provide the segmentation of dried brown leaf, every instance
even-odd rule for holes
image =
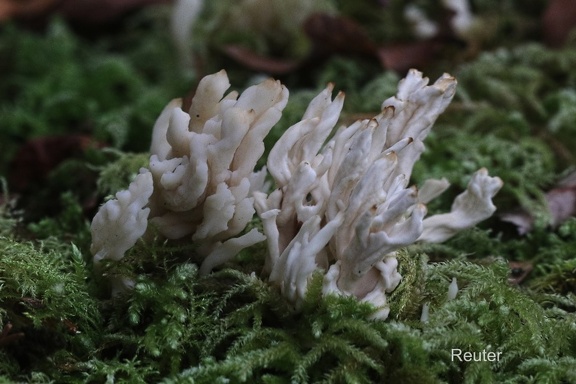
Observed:
[[[293,72],[295,70],[300,66],[301,62],[295,60],[275,58],[272,58],[260,55],[247,48],[237,45],[225,45],[222,49],[225,54],[246,67],[252,70],[265,72],[274,75],[281,75]]]
[[[165,4],[172,3],[172,0],[84,0],[80,2],[77,0],[63,0],[61,4],[58,8],[58,12],[62,14],[68,19],[79,22],[95,24],[105,23],[118,18],[130,11],[157,4]]]
[[[44,20],[56,13],[69,20],[81,23],[94,24],[106,23],[116,19],[133,10],[156,4],[162,4],[171,3],[173,0],[85,0],[81,1],[75,0],[0,0],[0,22],[12,19],[37,20]]]
[[[546,199],[549,211],[551,215],[551,223],[552,227],[556,227],[568,219],[576,214],[576,186],[572,186],[570,187],[561,187],[553,189],[546,194]]]
[[[552,189],[545,194],[545,198],[550,216],[550,226],[554,229],[571,217],[576,216],[576,172],[574,172],[564,178]],[[530,212],[523,208],[519,208],[499,215],[501,220],[516,225],[519,234],[523,235],[532,230],[534,222],[534,217]]]
[[[6,323],[2,330],[0,334],[0,347],[4,347],[20,339],[25,336],[23,332],[12,333],[12,331],[13,327],[11,323]]]
[[[510,274],[508,281],[510,284],[517,285],[524,281],[529,274],[533,270],[533,266],[531,262],[526,262],[512,261],[509,262]]]
[[[403,73],[412,68],[419,68],[427,66],[434,57],[435,54],[439,51],[440,45],[437,41],[418,41],[415,42],[391,45],[379,47],[377,53],[381,64],[384,68]]]
[[[310,16],[304,23],[303,27],[306,34],[312,42],[314,47],[313,55],[320,56],[336,53],[359,54],[375,55],[377,50],[376,46],[365,29],[355,21],[347,17],[322,13],[317,13]]]
[[[525,209],[518,208],[513,210],[503,213],[499,215],[500,220],[504,222],[510,223],[516,226],[516,229],[519,235],[524,235],[531,231],[533,227],[534,223],[534,217]]]
[[[547,44],[553,47],[558,47],[564,44],[571,31],[576,27],[576,1],[572,0],[550,0],[547,8],[542,17],[541,23],[542,27],[542,33]]]
[[[9,179],[10,189],[16,192],[21,192],[31,185],[33,182],[44,179],[48,174],[53,169],[65,159],[76,156],[88,148],[93,146],[98,145],[90,136],[79,134],[55,136],[36,138],[29,141],[22,146],[16,154],[11,164]]]
[[[0,0],[0,22],[23,16],[33,17],[50,11],[55,5],[62,0]]]

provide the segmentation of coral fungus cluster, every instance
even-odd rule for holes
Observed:
[[[167,239],[188,238],[199,245],[199,251],[204,257],[200,271],[205,274],[234,257],[239,251],[258,242],[267,240],[268,252],[263,273],[297,309],[302,304],[311,274],[324,271],[324,294],[352,295],[379,308],[372,317],[383,319],[389,314],[386,297],[401,282],[394,251],[419,241],[441,242],[489,217],[496,210],[491,200],[503,183],[482,169],[474,174],[466,190],[455,199],[451,212],[426,218],[426,204],[449,186],[445,179],[426,181],[419,190],[409,185],[412,168],[424,150],[424,140],[438,116],[446,109],[455,92],[456,80],[445,74],[430,86],[420,72],[412,69],[399,85],[397,95],[384,101],[380,115],[335,129],[344,101],[344,94],[340,93],[332,100],[332,83],[311,101],[301,121],[289,128],[277,142],[268,156],[267,168],[276,185],[270,194],[265,187],[266,169],[254,173],[254,167],[264,151],[263,139],[280,118],[288,98],[288,90],[277,81],[267,80],[238,94],[233,92],[223,96],[230,83],[224,71],[206,77],[200,82],[189,111],[183,111],[179,100],[172,101],[163,111],[154,128],[149,169],[142,169],[127,191],[120,192],[102,207],[92,223],[92,251],[96,263],[106,258],[118,260],[141,237],[153,229]],[[256,210],[263,224],[264,235],[254,229],[242,234]]]

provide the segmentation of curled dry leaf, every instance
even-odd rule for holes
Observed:
[[[0,334],[0,347],[4,347],[11,343],[12,343],[20,339],[26,335],[22,332],[12,333],[12,329],[13,327],[11,323],[6,323],[6,324],[3,328],[1,333]]]
[[[133,10],[155,4],[169,3],[173,0],[85,0],[81,1],[75,0],[0,0],[0,22],[12,19],[45,19],[56,13],[71,21],[93,24],[99,24],[111,21]]]
[[[363,54],[374,55],[376,51],[376,46],[365,29],[355,21],[349,18],[341,16],[322,13],[317,13],[310,16],[304,23],[303,27],[306,34],[310,39],[314,46],[314,55],[322,55],[331,54],[336,52],[341,53]]]
[[[545,198],[550,216],[550,226],[554,229],[571,217],[576,216],[576,172],[569,175],[562,180],[552,189],[545,194]],[[532,213],[522,208],[518,208],[500,215],[502,221],[511,223],[515,225],[519,234],[523,235],[531,231],[534,224],[534,218]]]
[[[572,0],[550,0],[547,8],[542,17],[541,23],[542,25],[542,31],[545,40],[548,45],[555,47],[563,45],[571,32],[576,26],[576,2]]]
[[[531,271],[532,271],[533,267],[532,263],[528,262],[511,261],[509,262],[510,274],[508,280],[509,283],[513,285],[517,285],[524,281]]]
[[[546,194],[546,199],[551,217],[551,223],[552,227],[556,227],[568,219],[576,214],[576,186],[571,186],[567,187],[561,187],[555,188]]]
[[[417,42],[398,44],[379,47],[377,51],[378,57],[383,68],[389,69],[399,72],[404,72],[415,67],[424,67],[431,61],[440,48],[440,43],[436,41],[417,41]]]
[[[88,148],[97,144],[90,136],[79,134],[43,137],[30,140],[21,147],[16,154],[10,167],[9,184],[12,191],[21,192],[31,185],[35,181],[42,180],[57,166],[66,159],[78,155]]]
[[[60,2],[60,0],[0,0],[0,22],[9,20],[13,18],[24,17],[34,17],[48,12],[53,9],[56,4]]]
[[[167,4],[172,3],[172,0],[85,0],[81,2],[77,0],[63,0],[60,5],[58,11],[67,18],[74,21],[95,24],[105,23],[122,16],[128,12],[141,8],[156,4]]]
[[[393,44],[379,45],[371,38],[369,32],[356,21],[347,17],[322,13],[315,13],[306,19],[303,25],[304,32],[310,41],[312,46],[311,50],[305,58],[298,60],[287,58],[277,58],[261,55],[247,48],[236,45],[227,45],[222,48],[223,53],[251,70],[260,71],[275,75],[283,75],[316,63],[334,54],[351,55],[362,55],[373,58],[379,61],[383,68],[403,73],[411,68],[426,66],[438,52],[443,43],[440,39]]]
[[[237,45],[227,45],[222,48],[224,54],[250,69],[256,71],[261,71],[275,75],[281,75],[293,72],[306,65],[325,58],[333,54],[360,54],[375,56],[377,49],[365,29],[353,20],[345,17],[316,12],[306,19],[302,27],[306,35],[312,44],[312,49],[304,59],[297,60],[288,58],[275,58],[259,54],[250,49]]]
[[[222,48],[224,53],[228,56],[240,63],[246,67],[256,71],[263,71],[263,72],[275,75],[280,75],[290,73],[297,69],[300,66],[301,62],[296,60],[292,60],[287,58],[273,58],[261,55],[260,55],[249,49],[238,45],[227,45]]]

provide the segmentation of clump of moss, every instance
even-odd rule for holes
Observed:
[[[567,365],[552,363],[559,361],[575,361],[572,351],[576,344],[576,332],[572,325],[575,319],[573,311],[576,302],[572,302],[572,310],[568,312],[554,306],[550,308],[541,305],[542,297],[508,284],[509,269],[507,263],[498,260],[486,266],[460,260],[430,265],[430,276],[427,286],[427,298],[430,302],[430,318],[423,330],[424,337],[432,344],[432,348],[445,357],[452,380],[492,382],[503,382],[509,380],[528,380],[534,372],[533,367],[536,362],[547,361],[555,376],[568,381],[573,380],[574,372]],[[502,351],[500,360],[493,362],[466,363],[448,360],[452,348],[458,348],[464,351]],[[448,300],[446,294],[450,278],[456,278],[460,289],[456,299]],[[544,377],[548,374],[538,371],[538,377]]]
[[[538,44],[532,43],[517,46],[513,48],[500,48],[494,52],[484,53],[476,60],[461,67],[457,74],[460,84],[459,97],[464,102],[472,116],[468,121],[468,130],[490,131],[514,140],[529,134],[540,139],[554,150],[561,166],[574,161],[574,155],[571,150],[573,142],[569,120],[573,122],[574,113],[572,89],[576,81],[576,53],[569,47],[557,50],[553,50]],[[499,117],[490,120],[491,124],[473,124],[479,122],[474,116],[484,110],[484,115],[491,113]],[[507,127],[501,123],[506,121],[515,122]]]
[[[119,151],[107,150],[107,152],[112,152],[117,159],[98,167],[100,172],[97,183],[97,187],[99,194],[105,196],[114,194],[120,190],[125,189],[138,173],[140,168],[148,166],[149,155],[146,153],[124,153]]]
[[[98,343],[102,324],[102,320],[98,304],[86,283],[89,273],[80,250],[74,245],[63,246],[57,242],[48,240],[37,245],[7,237],[0,237],[0,272],[2,283],[0,287],[0,327],[5,327],[11,324],[11,332],[22,334],[19,338],[6,344],[0,353],[6,358],[0,368],[0,374],[4,375],[21,371],[33,372],[39,370],[47,373],[54,372],[59,368],[48,359],[54,352],[65,349],[70,352],[85,356]]]
[[[191,367],[165,382],[169,383],[229,381],[240,382],[293,382],[302,383],[323,381],[329,383],[346,381],[359,382],[370,382],[412,377],[413,382],[434,382],[434,376],[441,368],[430,360],[425,346],[418,336],[418,332],[398,324],[368,320],[369,315],[375,310],[371,305],[358,303],[355,299],[332,296],[321,298],[322,277],[319,273],[312,279],[308,297],[301,313],[293,314],[289,309],[288,303],[272,288],[257,278],[231,271],[225,271],[216,277],[220,280],[226,276],[236,282],[232,287],[224,291],[223,300],[216,311],[222,318],[221,328],[213,331],[218,337],[208,339],[217,341],[198,366]]]
[[[190,263],[184,263],[152,276],[140,275],[135,281],[134,289],[128,297],[116,297],[111,300],[111,322],[107,333],[104,337],[103,348],[93,357],[97,364],[87,372],[91,380],[98,380],[106,375],[107,365],[122,362],[132,362],[134,369],[133,375],[121,369],[112,376],[117,380],[152,380],[157,381],[162,377],[179,372],[184,367],[197,364],[206,335],[218,322],[208,309],[215,300],[211,294],[202,292],[198,287],[197,267]]]

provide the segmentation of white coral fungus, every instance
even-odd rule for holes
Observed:
[[[268,195],[263,192],[265,171],[254,172],[254,167],[264,151],[263,139],[278,120],[287,102],[288,92],[279,82],[269,79],[238,94],[233,92],[223,96],[229,85],[225,71],[201,79],[189,111],[181,110],[181,100],[173,100],[162,112],[154,127],[149,170],[143,169],[129,188],[104,205],[92,223],[92,251],[96,263],[105,258],[118,260],[151,227],[168,239],[188,238],[198,244],[204,259],[199,271],[204,274],[234,257],[240,250],[266,239],[269,250],[263,272],[297,308],[302,304],[312,273],[324,272],[323,294],[349,295],[378,307],[372,317],[384,320],[389,314],[386,294],[394,290],[401,280],[394,251],[418,241],[440,242],[490,216],[496,210],[491,200],[503,183],[482,169],[473,175],[466,191],[457,197],[450,213],[425,218],[427,203],[449,187],[446,179],[425,181],[420,191],[408,186],[413,166],[424,150],[424,141],[437,117],[444,111],[454,95],[457,80],[446,74],[430,85],[420,72],[412,69],[399,84],[397,95],[383,101],[381,114],[338,129],[327,143],[338,121],[344,100],[343,92],[332,99],[332,83],[311,101],[301,121],[289,128],[273,147],[268,158],[268,169],[277,187]],[[262,223],[266,237],[254,229],[242,234],[254,213],[254,205]]]
[[[119,261],[123,256],[125,252],[132,247],[145,232],[150,209],[146,207],[149,199],[153,192],[152,174],[146,169],[142,169],[128,188],[115,194],[116,199],[109,200],[102,206],[94,218],[91,227],[92,242],[91,247],[95,267],[99,270],[101,261],[106,259]],[[111,276],[112,291],[114,294],[124,291],[128,288],[133,286],[133,280],[120,276]]]
[[[145,208],[153,191],[152,176],[148,170],[142,169],[127,189],[115,194],[116,199],[110,200],[103,205],[93,219],[91,230],[92,236],[91,252],[94,256],[94,262],[98,263],[104,259],[118,260],[122,258],[127,250],[131,248],[147,229],[147,221],[150,209]]]
[[[424,219],[427,210],[424,204],[443,192],[449,186],[446,180],[431,180],[425,183],[420,197],[417,188],[408,186],[413,166],[424,150],[423,142],[439,114],[443,112],[454,95],[457,80],[446,74],[430,85],[420,72],[412,70],[400,83],[397,95],[384,101],[381,113],[372,119],[359,121],[337,130],[332,139],[323,145],[336,123],[343,104],[344,95],[340,93],[332,100],[332,84],[311,101],[302,121],[287,130],[273,148],[268,159],[268,168],[278,187],[268,196],[261,192],[255,192],[256,209],[263,221],[269,249],[265,272],[270,274],[269,279],[298,307],[302,303],[310,276],[317,270],[325,270],[323,293],[349,295],[378,306],[378,310],[372,317],[383,319],[390,313],[385,296],[397,287],[401,280],[394,251],[417,241],[444,241],[458,230],[470,227],[491,215],[494,210],[491,198],[502,185],[501,179],[489,177],[483,168],[474,175],[467,190],[456,199],[451,213]]]
[[[97,260],[104,258],[120,259],[124,254],[151,226],[168,239],[178,239],[189,237],[198,244],[205,258],[200,271],[207,274],[214,267],[227,261],[244,248],[264,240],[264,236],[254,229],[237,238],[254,215],[252,192],[263,187],[265,172],[252,172],[264,149],[263,139],[279,119],[288,99],[288,90],[278,82],[270,79],[245,90],[240,96],[235,91],[223,96],[230,85],[225,70],[201,79],[189,111],[181,110],[181,100],[174,100],[166,106],[154,126],[149,169],[130,186],[130,192],[136,203],[129,206],[124,202],[127,191],[119,192],[117,199],[105,204],[92,223],[92,252]],[[111,206],[116,209],[108,215]]]

